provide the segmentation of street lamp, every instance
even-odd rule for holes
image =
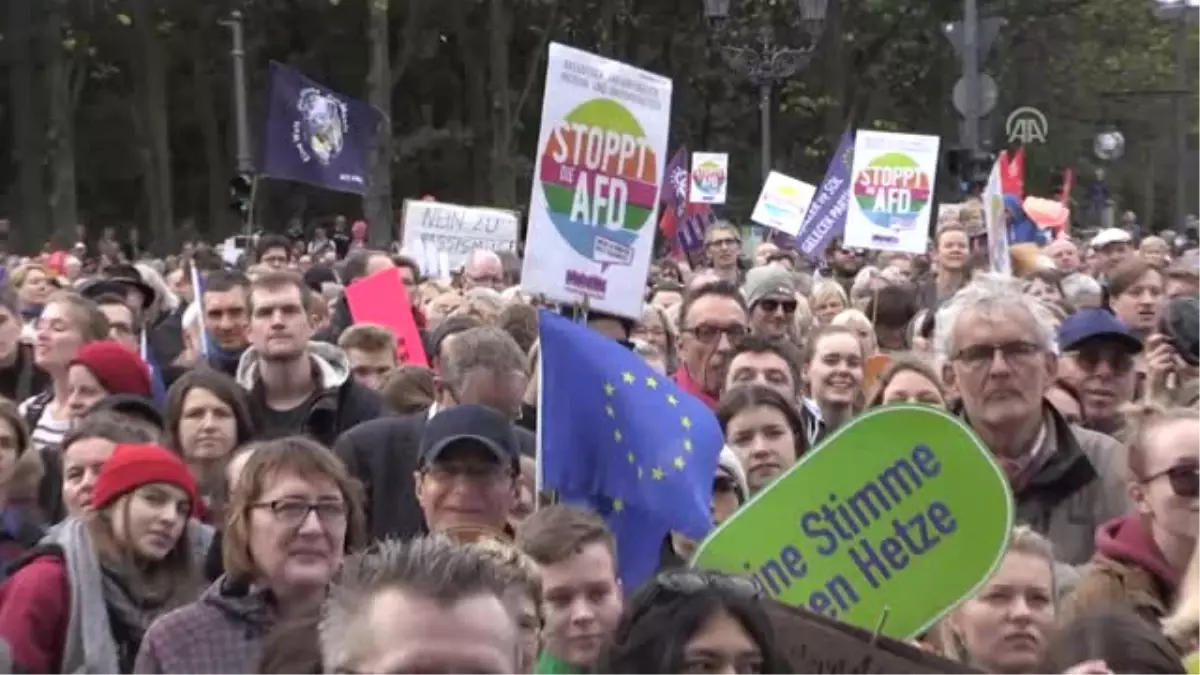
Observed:
[[[752,45],[721,44],[719,48],[724,59],[732,69],[747,77],[759,90],[759,104],[761,119],[761,150],[762,174],[764,182],[771,169],[771,100],[774,87],[796,74],[807,65],[816,46],[825,22],[829,0],[795,0],[799,14],[799,23],[809,42],[797,48],[777,44],[769,20],[763,22]],[[725,36],[726,23],[730,14],[732,0],[703,0],[706,19],[719,40]]]
[[[1170,225],[1172,229],[1183,228],[1187,214],[1187,196],[1189,189],[1187,182],[1187,164],[1185,152],[1188,136],[1186,106],[1187,100],[1194,100],[1195,95],[1191,90],[1187,72],[1188,50],[1188,24],[1195,21],[1200,12],[1200,0],[1155,0],[1155,13],[1159,19],[1176,21],[1176,25],[1173,37],[1175,90],[1172,105],[1172,117],[1175,175],[1173,214]]]

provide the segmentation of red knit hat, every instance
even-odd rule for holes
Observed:
[[[121,394],[130,394],[145,397],[152,397],[151,375],[149,367],[139,355],[121,343],[109,340],[86,343],[77,352],[70,365],[83,365],[91,372],[110,395]]]
[[[171,484],[185,491],[189,497],[191,508],[189,515],[195,514],[200,505],[196,483],[189,469],[175,453],[155,444],[119,444],[114,450],[113,454],[103,465],[97,478],[91,500],[92,507],[97,510],[104,508],[120,497],[142,486],[155,483]]]

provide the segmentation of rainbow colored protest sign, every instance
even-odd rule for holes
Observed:
[[[724,204],[727,196],[728,180],[728,154],[724,153],[694,152],[692,156],[692,164],[690,176],[689,202],[694,203]]]
[[[523,291],[565,303],[587,303],[590,309],[640,319],[644,286],[650,263],[668,133],[672,80],[553,42],[550,47],[522,276]]]
[[[856,135],[852,176],[852,205],[848,214],[843,243],[848,247],[917,253],[926,253],[929,225],[939,152],[939,137],[932,136],[860,130]]]

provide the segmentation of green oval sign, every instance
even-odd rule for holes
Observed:
[[[984,445],[960,419],[933,407],[902,405],[871,410],[837,432],[739,510],[702,542],[693,559],[693,566],[747,576],[773,598],[873,631],[883,622],[880,633],[905,640],[922,633],[990,577],[1004,553],[1013,523],[1013,501],[1006,477]]]

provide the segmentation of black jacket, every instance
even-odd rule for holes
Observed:
[[[365,495],[364,503],[368,533],[373,541],[390,537],[407,538],[425,533],[424,518],[415,493],[414,474],[417,470],[420,441],[429,417],[429,409],[408,415],[376,419],[360,425],[343,434],[334,445],[334,450],[352,475],[363,484]],[[534,457],[536,450],[534,435],[519,427],[514,427],[523,455]]]
[[[309,342],[309,353],[315,377],[323,387],[309,402],[301,428],[287,431],[307,434],[327,446],[331,446],[340,435],[359,424],[382,416],[386,412],[379,394],[355,381],[344,353],[338,348],[318,342]],[[257,371],[257,355],[251,352],[241,360],[236,378],[239,384],[249,392],[251,411],[257,421],[264,418],[265,401]],[[259,425],[260,436],[269,436],[272,431]]]

